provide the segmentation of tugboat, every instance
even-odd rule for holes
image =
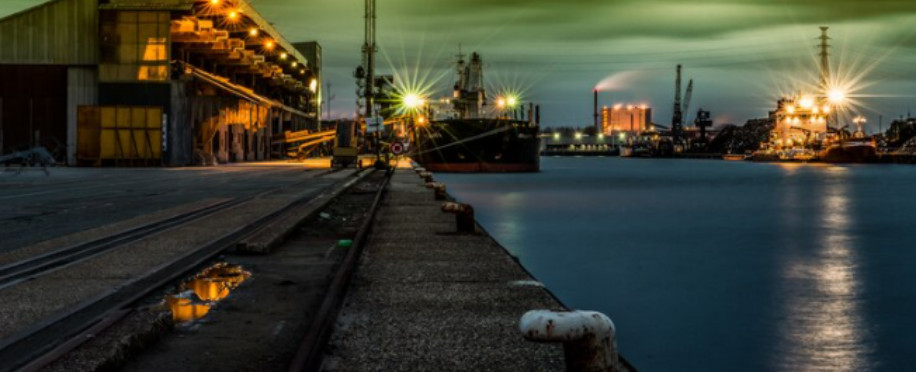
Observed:
[[[412,147],[414,160],[429,170],[439,172],[538,172],[540,167],[539,108],[529,103],[526,120],[524,108],[519,106],[518,97],[498,96],[491,114],[487,114],[487,96],[484,86],[482,61],[479,54],[473,53],[468,63],[459,52],[457,67],[458,74],[452,98],[448,100],[452,107],[445,113],[447,118],[431,120],[428,125],[419,127],[416,132],[416,146]]]

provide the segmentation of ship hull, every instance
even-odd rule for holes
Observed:
[[[417,134],[416,143],[412,150],[414,160],[428,170],[436,172],[475,173],[536,172],[540,171],[539,143],[539,128],[531,125],[527,122],[497,119],[466,119],[431,122],[427,127],[421,127]]]
[[[830,163],[864,163],[877,162],[878,159],[877,150],[874,145],[866,143],[855,143],[853,144],[846,144],[832,147],[823,152],[820,157],[822,161]]]

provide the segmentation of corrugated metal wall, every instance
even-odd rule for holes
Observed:
[[[95,67],[87,68],[69,68],[67,72],[67,164],[76,166],[77,160],[76,154],[77,146],[78,106],[90,106],[97,105],[98,101],[98,73]]]
[[[45,64],[90,65],[98,63],[98,0],[54,0],[45,4],[0,20],[0,64]]]

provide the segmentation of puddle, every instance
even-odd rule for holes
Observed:
[[[224,263],[220,263],[204,270],[192,279],[179,285],[177,294],[168,295],[165,300],[165,304],[171,312],[173,321],[177,324],[186,324],[205,317],[214,305],[229,296],[231,292],[252,275],[248,272],[243,270],[241,266]]]

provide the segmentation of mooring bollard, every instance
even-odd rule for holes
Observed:
[[[435,196],[435,200],[445,200],[447,196],[446,191],[446,185],[442,183],[436,182],[428,182],[426,185],[427,188],[434,190]]]
[[[422,172],[426,172],[426,169],[422,167],[418,167],[414,169],[418,174]]]
[[[425,171],[419,173],[419,176],[424,179],[425,182],[434,182],[433,176],[431,172],[427,172]]]
[[[571,372],[617,372],[621,371],[618,358],[615,327],[612,321],[604,314],[592,311],[567,311],[533,310],[524,314],[520,321],[520,330],[526,339],[535,342],[563,342],[566,362],[566,371]]]
[[[442,211],[448,213],[452,213],[456,215],[456,219],[457,229],[459,233],[472,233],[476,232],[476,226],[473,207],[467,204],[451,202],[447,202],[442,205]]]

